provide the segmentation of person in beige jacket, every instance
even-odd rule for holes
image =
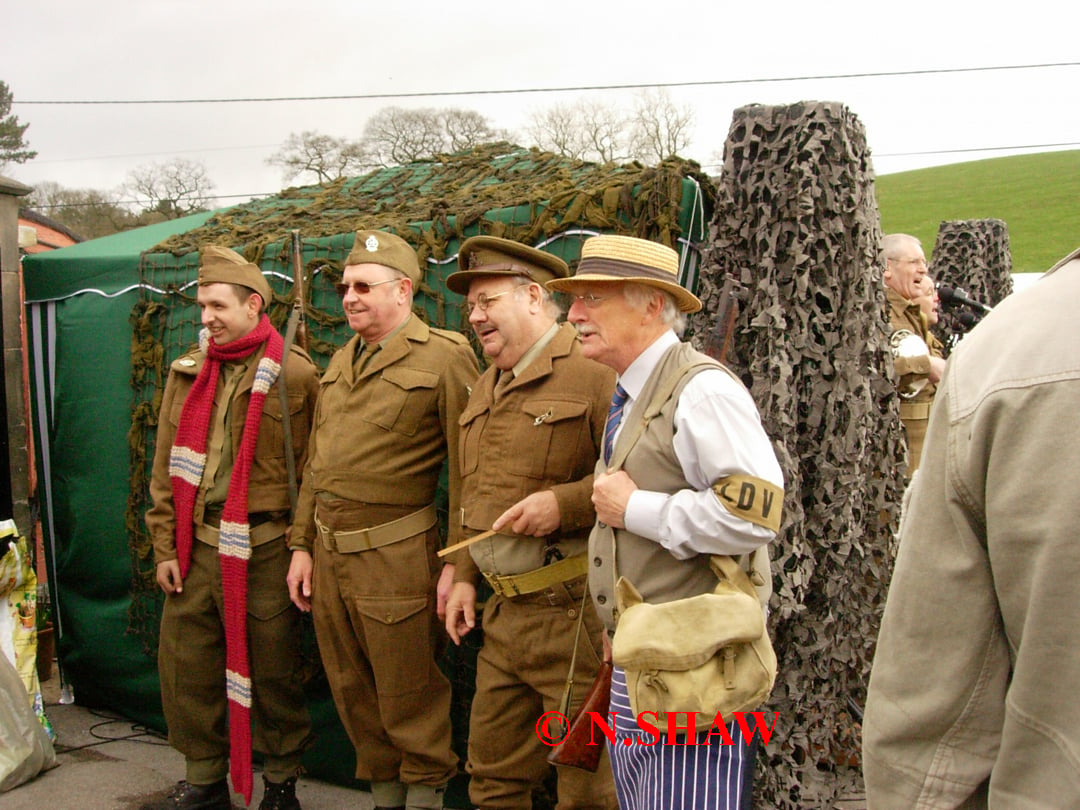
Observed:
[[[380,231],[359,231],[345,263],[342,282],[337,286],[347,321],[357,335],[335,353],[321,379],[307,463],[290,541],[293,556],[288,575],[289,592],[296,606],[312,612],[319,650],[338,712],[356,750],[356,777],[370,782],[377,808],[440,808],[446,784],[457,770],[457,758],[451,749],[450,685],[436,663],[446,639],[439,616],[454,573],[451,565],[443,569],[437,556],[440,541],[435,504],[439,475],[447,461],[450,514],[460,510],[458,421],[478,372],[476,357],[463,335],[430,327],[412,313],[413,294],[423,278],[415,251],[401,237]],[[460,523],[450,520],[449,543],[460,537]]]
[[[899,550],[874,659],[863,726],[863,765],[869,810],[975,808],[1059,810],[1080,807],[1080,596],[1077,590],[1080,459],[1080,340],[1075,307],[1080,300],[1080,249],[1027,290],[1007,298],[955,347],[933,408],[922,463],[901,521]]]
[[[586,600],[586,546],[595,515],[591,502],[593,475],[614,380],[613,371],[584,357],[574,327],[556,322],[560,310],[543,283],[568,275],[568,266],[558,257],[520,243],[490,236],[468,238],[459,248],[459,271],[448,276],[447,287],[466,296],[470,323],[491,364],[475,385],[461,422],[462,523],[470,536],[495,528],[496,535],[470,545],[456,566],[454,588],[447,603],[446,628],[455,643],[475,626],[477,587],[483,577],[495,591],[483,607],[484,641],[477,660],[476,693],[472,703],[468,752],[471,801],[480,808],[532,808],[532,789],[548,774],[547,749],[536,736],[536,724],[545,711],[559,711],[571,667],[575,685],[567,715],[577,710],[597,672],[603,652],[600,623],[590,599]],[[563,809],[617,807],[609,763],[604,761],[596,774],[570,767],[558,768],[558,806]]]

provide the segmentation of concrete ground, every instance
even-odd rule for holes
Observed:
[[[0,795],[0,807],[9,810],[137,810],[146,802],[164,795],[184,776],[184,759],[155,732],[147,732],[124,718],[71,704],[59,704],[60,682],[54,667],[52,678],[42,684],[45,713],[58,736],[55,744],[58,766],[38,775],[35,779]],[[297,796],[304,810],[371,810],[373,803],[370,793],[303,777],[297,784]],[[257,808],[262,796],[262,776],[257,771],[251,808]],[[234,793],[234,808],[244,808],[242,797]]]

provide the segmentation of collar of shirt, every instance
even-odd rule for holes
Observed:
[[[535,341],[533,345],[529,348],[512,368],[514,376],[519,376],[540,355],[544,348],[548,345],[558,332],[559,327],[559,323],[553,323],[549,329]]]
[[[627,404],[624,408],[624,420],[628,410],[639,397],[646,383],[667,350],[680,341],[673,331],[667,330],[651,344],[633,361],[619,378],[618,382],[628,394],[629,399]]]

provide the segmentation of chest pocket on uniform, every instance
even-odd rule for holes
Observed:
[[[262,458],[281,458],[285,457],[284,444],[284,432],[280,394],[275,386],[270,390],[264,403],[257,444],[256,456]],[[291,435],[294,449],[298,442],[305,442],[310,428],[304,413],[305,397],[301,394],[289,394],[288,401]]]
[[[374,382],[372,400],[369,407],[365,409],[364,416],[367,420],[385,429],[411,436],[415,434],[422,421],[434,413],[439,375],[435,372],[415,368],[389,367],[382,371],[379,379]]]
[[[512,441],[514,449],[507,460],[511,471],[518,475],[555,482],[566,482],[575,478],[575,467],[582,455],[584,442],[588,437],[587,417],[589,404],[586,400],[539,398],[527,399],[522,406],[521,428],[515,432]]]
[[[472,404],[465,408],[459,418],[459,453],[462,475],[472,474],[478,468],[482,449],[482,440],[488,416],[489,402]]]

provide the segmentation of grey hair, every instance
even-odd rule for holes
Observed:
[[[681,336],[686,326],[686,314],[680,311],[674,296],[661,289],[648,285],[630,282],[623,285],[623,295],[625,299],[632,308],[643,311],[655,294],[660,294],[662,298],[662,309],[660,315],[660,321]]]
[[[884,236],[882,240],[882,252],[886,260],[893,260],[899,258],[898,253],[900,253],[904,245],[913,243],[920,248],[922,247],[921,242],[917,237],[907,234],[901,233],[892,233]]]
[[[531,284],[537,284],[541,292],[541,303],[544,310],[549,316],[555,320],[561,319],[565,311],[559,302],[552,293],[543,284],[525,276],[514,276],[514,294],[517,294],[518,290],[526,287]]]

